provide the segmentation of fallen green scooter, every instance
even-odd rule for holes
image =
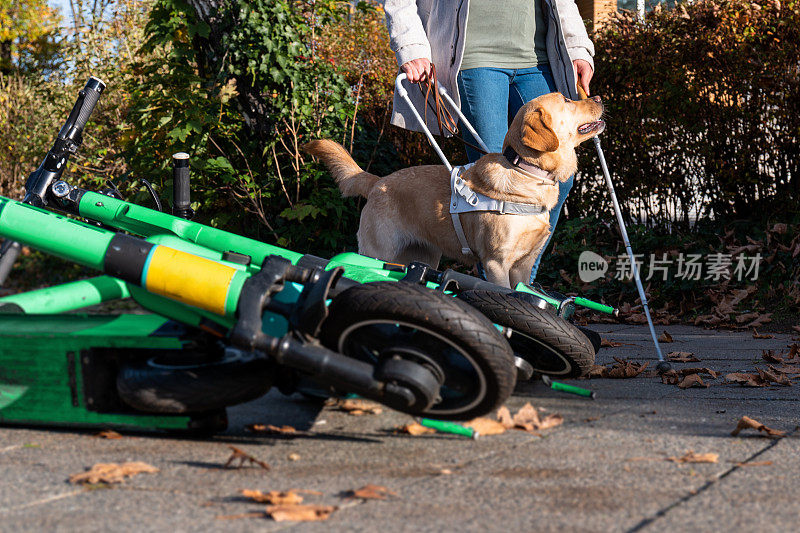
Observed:
[[[289,393],[298,379],[311,378],[342,393],[355,393],[404,412],[441,419],[467,419],[487,413],[503,403],[514,387],[516,372],[513,354],[505,338],[491,322],[462,301],[414,283],[397,283],[390,273],[333,262],[320,269],[311,258],[187,220],[69,185],[60,178],[70,154],[80,146],[82,130],[105,85],[93,77],[87,84],[44,162],[28,179],[24,202],[0,197],[0,233],[8,242],[20,243],[100,271],[106,275],[0,299],[0,423],[217,430],[224,426],[225,407],[261,396],[273,385]],[[72,314],[77,309],[129,296],[154,314],[106,316]]]
[[[248,335],[239,335],[246,306],[232,296],[252,292],[252,280],[270,266],[273,285],[257,294],[266,296],[261,330],[275,338],[287,335],[313,346],[318,337],[324,346],[373,367],[373,373],[389,379],[398,368],[413,369],[409,362],[429,370],[443,384],[425,414],[439,418],[470,418],[503,401],[513,386],[514,365],[494,329],[487,337],[486,324],[458,302],[428,289],[455,294],[503,326],[515,351],[534,365],[527,369],[517,357],[517,369],[567,376],[583,370],[570,356],[559,331],[566,329],[584,362],[594,360],[594,351],[567,320],[577,304],[612,313],[613,309],[579,298],[565,298],[521,285],[516,292],[452,271],[438,272],[424,265],[392,265],[354,254],[341,254],[329,260],[300,254],[192,222],[179,216],[189,216],[188,163],[184,154],[174,159],[175,216],[131,204],[115,197],[74,188],[60,179],[67,157],[80,143],[80,133],[103,85],[91,79],[44,164],[29,178],[25,203],[0,199],[0,231],[9,250],[18,241],[111,274],[0,299],[0,420],[74,424],[132,425],[154,427],[196,427],[219,422],[225,407],[263,394],[273,382],[283,392],[293,392],[298,380],[310,376],[335,390],[358,393],[361,389],[332,379],[324,368],[297,368],[298,362],[269,357],[252,355],[256,305],[251,305]],[[128,296],[158,315],[94,317],[64,313]],[[93,222],[91,226],[33,206],[59,210]],[[97,224],[143,237],[147,241],[97,228]],[[392,406],[410,412],[421,408],[418,403]],[[421,305],[426,327],[418,327],[423,317],[407,310]],[[343,277],[321,278],[344,268]],[[442,368],[458,370],[455,381]],[[330,308],[319,303],[333,296]],[[360,394],[375,398],[375,390]],[[142,417],[145,411],[159,416]]]

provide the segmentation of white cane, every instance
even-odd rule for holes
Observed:
[[[623,241],[630,261],[634,279],[648,324],[653,343],[655,347],[659,362],[656,367],[659,373],[668,372],[671,368],[671,364],[664,359],[653,324],[646,295],[640,279],[639,270],[631,246],[619,204],[600,142],[599,136],[593,136],[593,141],[600,161],[601,167],[613,205]],[[579,95],[583,100],[589,97],[578,82],[576,89]]]
[[[665,361],[656,335],[653,322],[650,313],[647,299],[641,281],[639,273],[639,269],[634,256],[626,229],[621,210],[604,156],[599,137],[595,136],[593,139],[599,159],[608,190],[611,197],[623,241],[632,266],[633,277],[640,297],[648,324],[651,336],[658,356],[659,362],[656,368],[661,373],[671,370],[671,366],[669,362]]]

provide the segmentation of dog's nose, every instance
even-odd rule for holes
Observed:
[[[594,96],[590,98],[598,103],[602,103],[601,100],[600,96]]]

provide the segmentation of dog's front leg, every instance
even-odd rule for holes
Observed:
[[[509,272],[509,268],[501,262],[491,258],[484,263],[484,268],[487,281],[510,288]]]
[[[526,285],[530,283],[531,272],[538,256],[538,252],[530,254],[524,258],[516,262],[510,270],[509,277],[512,289],[520,282]]]

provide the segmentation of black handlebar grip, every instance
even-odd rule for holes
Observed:
[[[179,152],[172,155],[173,175],[173,215],[184,218],[189,219],[193,217],[194,213],[191,207],[191,203],[190,170],[189,155],[183,152]]]
[[[87,122],[106,86],[104,82],[95,77],[90,77],[75,104],[66,122],[59,133],[59,138],[64,139],[69,139],[76,142],[76,144],[80,144],[80,139]]]

